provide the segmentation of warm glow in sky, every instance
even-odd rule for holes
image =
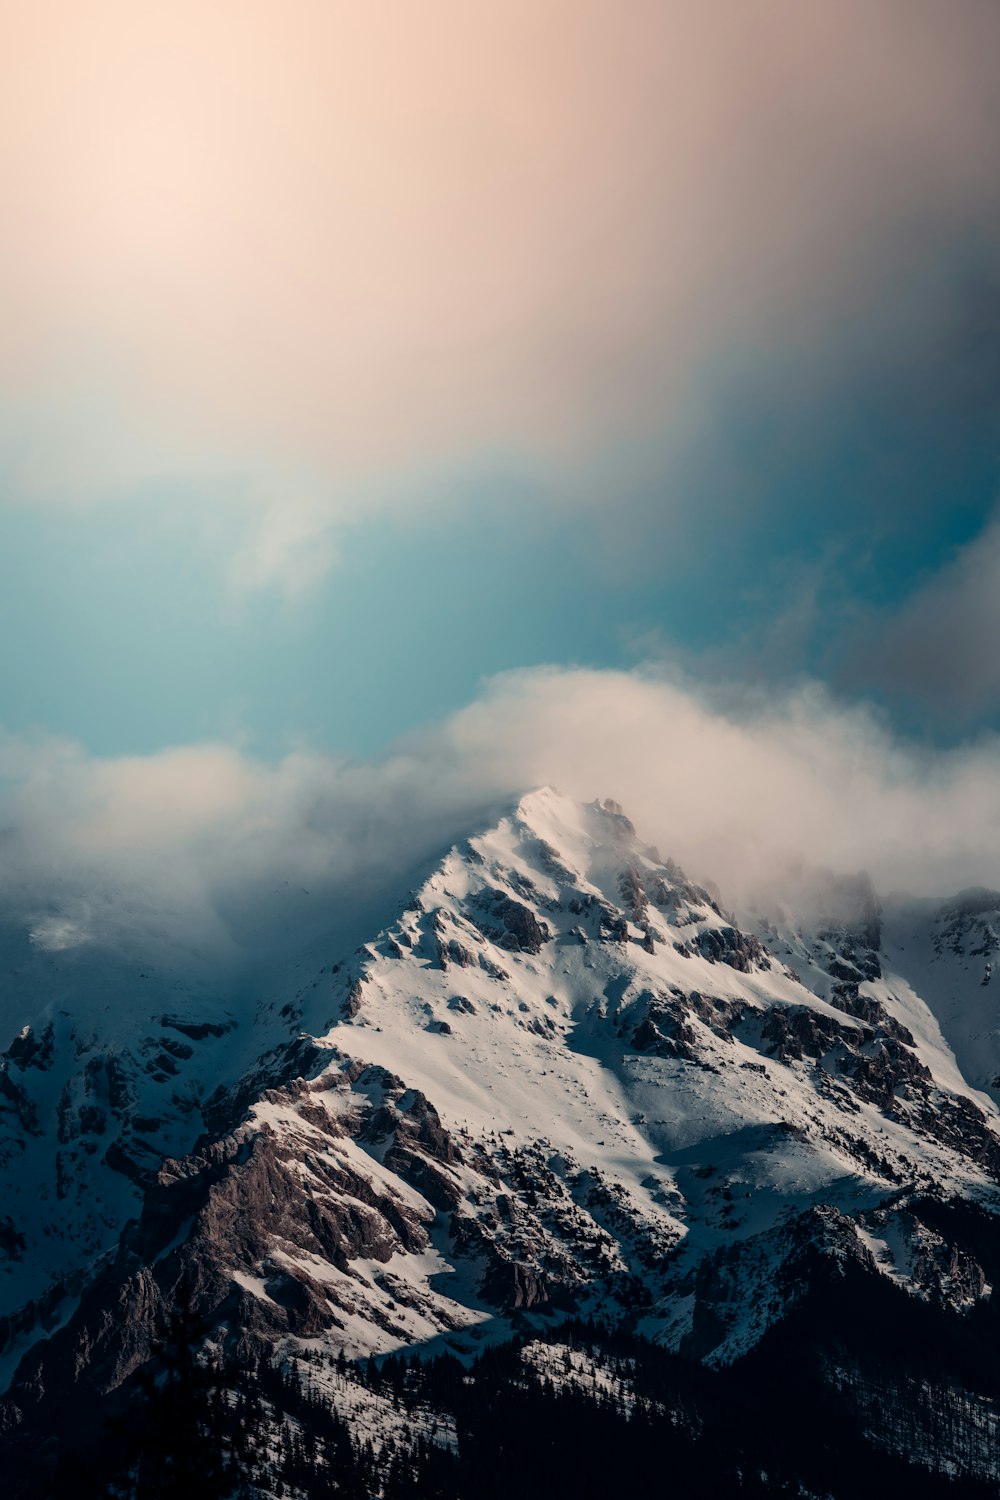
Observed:
[[[882,715],[878,744],[909,767],[992,748],[1000,705],[1000,550],[995,512],[1000,444],[1000,11],[985,0],[352,0],[9,1],[0,58],[0,637],[0,774],[52,787],[85,764],[130,828],[147,796],[169,804],[176,829],[264,800],[265,764],[287,753],[368,755],[473,701],[501,702],[483,680],[545,665],[575,689],[571,751],[599,737],[603,672],[621,712],[632,682],[675,680],[723,724],[742,724],[773,700],[776,714]],[[528,692],[517,710],[528,743],[541,699]],[[546,777],[546,765],[510,752],[520,773]],[[538,728],[555,766],[570,752]],[[660,698],[638,720],[662,724]]]
[[[383,498],[391,478],[405,495],[407,466],[444,466],[484,448],[570,460],[582,446],[628,442],[705,419],[698,373],[735,347],[797,345],[879,294],[913,235],[937,235],[958,216],[979,228],[996,207],[993,25],[988,11],[871,3],[610,3],[606,0],[429,0],[418,6],[387,0],[135,4],[46,0],[15,10],[5,30],[0,97],[0,191],[5,229],[3,374],[9,399],[46,410],[40,454],[21,454],[23,488],[64,498],[188,464],[309,474],[331,511],[354,515]],[[104,428],[84,456],[79,408],[105,402]],[[117,454],[115,422],[144,429],[144,444]]]

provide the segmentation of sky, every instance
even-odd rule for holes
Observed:
[[[444,837],[476,808],[536,780],[625,801],[664,844],[742,880],[759,850],[862,865],[926,891],[1000,878],[997,735],[1000,720],[1000,9],[983,0],[422,0],[35,1],[5,0],[0,89],[0,788],[10,882],[48,912],[54,869],[154,867],[213,896],[244,861],[264,883],[300,844],[328,873],[356,872],[359,841],[373,869]],[[705,786],[694,823],[685,786]]]

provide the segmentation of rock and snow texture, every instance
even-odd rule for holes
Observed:
[[[742,925],[639,837],[615,803],[583,805],[543,788],[455,848],[352,954],[329,953],[305,983],[247,1004],[189,991],[177,997],[161,974],[156,999],[123,1015],[65,991],[9,1048],[0,1080],[0,1246],[10,1400],[21,1414],[37,1396],[86,1377],[109,1389],[147,1357],[154,1311],[182,1278],[215,1324],[287,1349],[344,1348],[351,1357],[412,1346],[471,1354],[521,1320],[575,1312],[631,1317],[647,1335],[714,1363],[739,1357],[789,1308],[804,1255],[849,1259],[915,1294],[960,1308],[992,1293],[979,1266],[921,1219],[920,1196],[939,1192],[1000,1204],[1000,1122],[988,1091],[991,984],[984,983],[994,908],[913,915],[914,935],[884,918],[866,881],[833,882],[808,923],[791,907]],[[958,952],[975,969],[976,1004],[952,975]]]
[[[945,902],[893,900],[886,905],[883,936],[887,964],[908,980],[913,992],[930,1008],[964,1078],[977,1089],[1000,1102],[1000,892],[979,888],[965,891]]]

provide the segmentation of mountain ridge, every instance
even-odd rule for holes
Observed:
[[[878,899],[862,877],[833,886],[839,905],[811,930],[774,915],[740,926],[710,892],[641,840],[616,802],[581,804],[543,787],[451,849],[366,942],[324,964],[293,996],[270,999],[255,1037],[270,1044],[200,1098],[178,1152],[156,1151],[139,1130],[124,1055],[84,1049],[68,1105],[43,1086],[60,1056],[56,1031],[18,1034],[2,1071],[8,1133],[69,1156],[82,1182],[95,1159],[127,1186],[121,1224],[98,1261],[81,1238],[78,1269],[61,1298],[23,1307],[6,1325],[10,1388],[0,1408],[7,1433],[33,1431],[58,1399],[102,1401],[125,1387],[154,1355],[157,1321],[184,1284],[216,1340],[297,1363],[319,1347],[357,1359],[412,1348],[470,1359],[524,1327],[571,1315],[619,1323],[684,1356],[723,1367],[746,1358],[807,1294],[816,1264],[849,1264],[961,1319],[991,1301],[992,1284],[973,1246],[947,1236],[932,1204],[959,1199],[993,1214],[1000,1209],[1000,1132],[994,1103],[965,1079],[932,1011],[887,961]],[[214,1058],[241,1029],[223,1005],[217,1014],[161,1012],[155,1047],[130,1053],[149,1091],[173,1090],[189,1064],[211,1079]],[[28,1250],[12,1217],[5,1254],[14,1273]],[[99,1156],[94,1109],[122,1131]],[[113,1055],[122,1069],[120,1120],[115,1114]]]

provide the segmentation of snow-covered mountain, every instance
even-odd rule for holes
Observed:
[[[64,1398],[101,1402],[148,1360],[159,1313],[184,1284],[213,1338],[277,1351],[294,1364],[331,1350],[350,1359],[408,1348],[472,1357],[519,1329],[548,1326],[572,1313],[625,1325],[660,1345],[721,1368],[746,1357],[807,1298],[816,1275],[854,1271],[962,1320],[992,1302],[991,1268],[968,1224],[949,1218],[942,1205],[964,1203],[978,1226],[1000,1211],[1000,1031],[992,1007],[1000,896],[970,891],[943,906],[897,902],[884,915],[868,880],[804,875],[796,890],[741,920],[641,840],[616,803],[579,804],[545,787],[451,850],[413,891],[386,907],[355,949],[306,955],[295,971],[241,979],[223,991],[164,965],[121,969],[98,953],[24,952],[6,976],[26,1015],[0,1070],[0,1284],[7,1433],[35,1432]]]

